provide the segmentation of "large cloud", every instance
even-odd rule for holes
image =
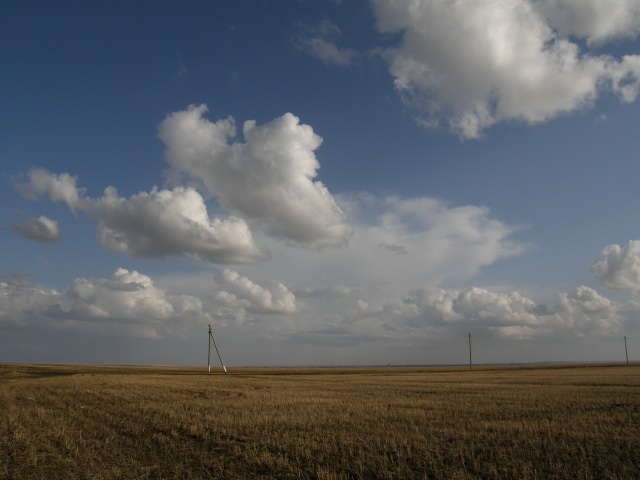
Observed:
[[[200,105],[169,115],[160,126],[159,135],[166,145],[166,158],[176,176],[183,174],[202,184],[211,195],[215,196],[224,208],[245,218],[258,220],[267,226],[271,235],[305,247],[314,248],[343,245],[351,231],[344,215],[325,186],[320,181],[314,181],[319,165],[314,153],[323,140],[309,126],[300,124],[298,118],[289,113],[258,127],[253,120],[245,122],[243,128],[244,143],[235,141],[236,131],[234,119],[228,118],[213,123],[205,118],[206,106]]]
[[[445,2],[434,0],[373,0],[378,29],[382,32],[402,32],[402,42],[386,51],[396,86],[406,100],[421,111],[419,122],[427,126],[436,126],[443,120],[463,137],[477,138],[484,129],[498,122],[513,120],[536,123],[591,105],[603,89],[610,89],[628,103],[637,97],[640,80],[640,57],[633,55],[618,59],[608,56],[585,53],[567,35],[579,36],[593,42],[634,35],[639,31],[638,1],[618,2],[613,7],[606,1],[566,2],[547,0],[460,0]]]
[[[625,248],[615,244],[607,246],[602,252],[597,262],[592,265],[591,270],[596,276],[601,281],[610,288],[640,292],[640,240],[631,240]]]
[[[23,223],[14,223],[12,226],[13,230],[26,238],[43,243],[51,243],[56,242],[60,239],[60,234],[57,222],[45,216],[41,216],[37,218],[30,217]]]
[[[119,253],[134,257],[159,258],[175,255],[195,255],[212,263],[244,263],[265,257],[263,253],[254,244],[252,234],[244,220],[232,216],[226,219],[210,218],[202,196],[193,188],[177,187],[171,190],[153,188],[150,192],[141,192],[127,199],[119,196],[115,188],[108,187],[101,198],[93,199],[83,195],[83,190],[76,188],[76,178],[67,174],[55,175],[43,169],[32,169],[28,175],[31,182],[21,185],[21,191],[27,195],[47,195],[54,201],[65,201],[72,211],[79,209],[98,222],[98,238],[103,246]]]
[[[36,326],[53,329],[72,329],[96,331],[109,331],[127,335],[151,338],[179,333],[181,327],[194,322],[199,325],[212,320],[205,311],[199,299],[186,295],[171,295],[156,287],[150,277],[118,267],[111,278],[78,278],[65,290],[44,289],[25,282],[0,282],[0,325]]]

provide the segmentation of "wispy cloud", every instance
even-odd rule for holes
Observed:
[[[342,36],[342,32],[337,25],[327,20],[325,20],[314,26],[308,26],[301,28],[299,33],[294,38],[294,45],[300,51],[313,57],[317,58],[327,65],[333,65],[343,67],[347,67],[352,66],[359,57],[359,53],[355,50],[350,48],[340,48],[337,43]]]

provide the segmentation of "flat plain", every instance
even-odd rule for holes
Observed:
[[[586,365],[422,368],[344,368],[230,369],[228,374],[206,372],[206,368],[42,365],[0,364],[0,479],[198,479],[203,478],[428,479],[640,479],[640,365]]]

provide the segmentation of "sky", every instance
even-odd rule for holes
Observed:
[[[630,361],[640,361],[640,223],[636,210],[640,172],[640,0],[380,0],[66,1],[7,0],[0,7],[0,362],[206,364],[209,324],[226,366],[436,365],[468,363],[470,339],[474,363],[578,362],[625,361],[625,336]]]

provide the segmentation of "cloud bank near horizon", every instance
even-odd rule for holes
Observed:
[[[207,323],[290,342],[337,346],[435,341],[470,331],[482,331],[487,336],[521,341],[553,335],[608,336],[620,333],[640,311],[638,302],[616,303],[583,284],[570,293],[558,293],[555,306],[539,305],[522,291],[501,292],[479,287],[461,289],[441,288],[442,283],[472,279],[482,268],[526,252],[530,246],[513,238],[521,230],[491,217],[489,209],[478,205],[450,206],[438,199],[423,197],[375,196],[366,193],[334,196],[315,178],[320,165],[313,152],[320,146],[320,137],[290,113],[259,127],[252,122],[244,123],[244,142],[236,141],[233,119],[211,122],[203,117],[205,107],[199,106],[169,115],[161,125],[159,134],[166,145],[172,188],[153,188],[124,199],[114,187],[107,187],[101,197],[90,198],[70,173],[55,174],[40,168],[31,169],[18,189],[25,198],[45,197],[97,222],[98,241],[105,248],[132,258],[162,259],[171,256],[188,255],[214,265],[238,264],[238,270],[224,268],[190,290],[166,280],[162,289],[155,278],[119,267],[110,278],[77,278],[65,289],[50,289],[22,281],[0,282],[0,322],[4,328],[42,327],[56,330],[75,329],[97,332],[106,331],[149,339],[180,335]],[[591,270],[606,287],[640,292],[640,241],[631,241],[627,247],[607,246]],[[211,218],[204,195],[211,195],[231,216]],[[257,223],[255,236],[249,226]]]
[[[524,341],[540,338],[572,338],[577,337],[604,338],[619,334],[633,324],[640,312],[640,304],[635,297],[626,303],[610,300],[589,287],[582,285],[570,292],[557,294],[554,307],[537,304],[525,294],[517,291],[503,292],[476,287],[461,290],[430,287],[414,289],[374,307],[376,288],[305,289],[295,292],[283,283],[255,281],[227,267],[214,277],[198,279],[199,288],[186,295],[173,286],[158,287],[159,282],[144,274],[118,267],[110,278],[77,278],[69,287],[62,289],[47,289],[23,280],[0,280],[0,327],[4,329],[40,328],[53,331],[70,330],[117,333],[121,335],[151,339],[185,335],[210,323],[217,327],[249,332],[267,339],[277,337],[281,340],[329,346],[387,343],[397,345],[419,342],[426,344],[441,342],[471,332],[490,338]],[[323,315],[316,307],[341,300],[352,306]]]

